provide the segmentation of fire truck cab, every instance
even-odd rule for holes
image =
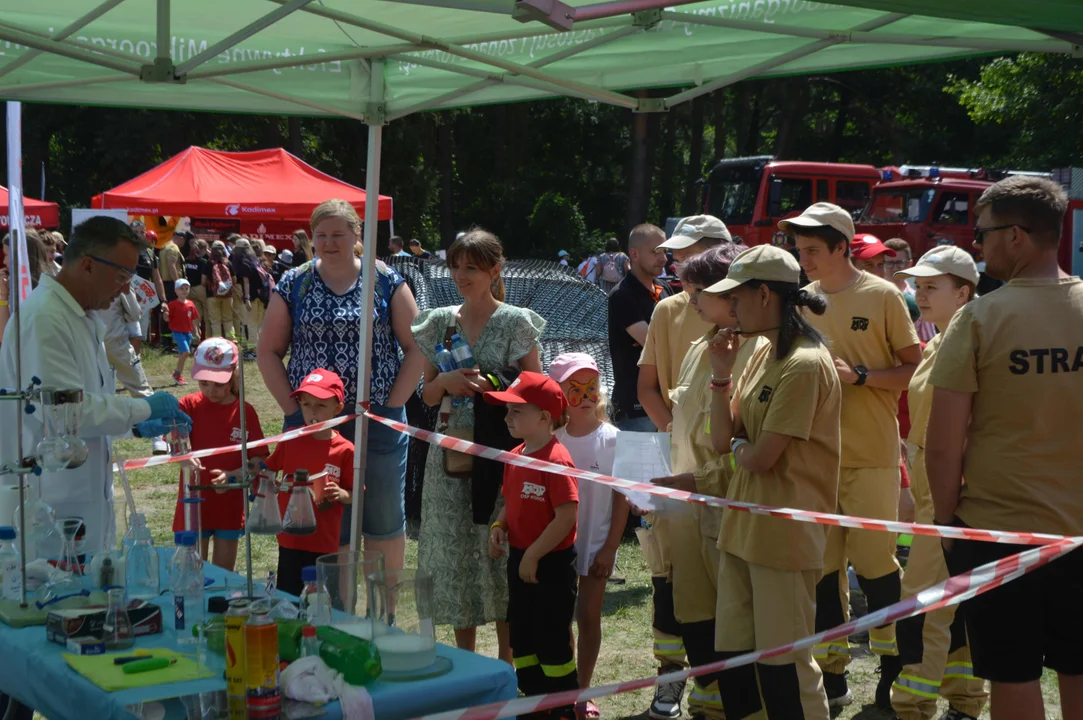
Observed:
[[[721,219],[735,238],[739,237],[749,246],[771,242],[780,245],[785,241],[777,226],[780,220],[798,215],[815,202],[832,202],[856,214],[866,206],[874,187],[881,179],[881,171],[870,165],[791,161],[776,161],[772,155],[721,160],[710,172],[704,184],[704,212]]]

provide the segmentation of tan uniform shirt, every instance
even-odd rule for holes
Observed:
[[[789,356],[776,361],[773,346],[767,343],[755,352],[736,387],[741,419],[753,444],[766,432],[787,435],[792,438],[773,468],[761,476],[737,465],[727,495],[732,500],[824,512],[836,511],[840,457],[839,423],[841,399],[840,382],[827,349],[803,338],[796,340]],[[821,570],[825,546],[825,526],[757,515],[725,509],[718,548],[748,562],[783,570]]]
[[[650,320],[647,336],[638,365],[652,365],[656,366],[661,395],[667,406],[671,406],[670,391],[676,386],[681,365],[693,342],[704,336],[711,328],[710,324],[702,320],[690,302],[690,296],[685,291],[659,301]]]
[[[172,240],[163,245],[159,253],[159,273],[164,283],[171,283],[180,278],[185,277],[183,269],[183,261],[179,247]]]
[[[972,414],[963,466],[966,483],[956,514],[971,527],[1075,535],[1083,534],[1083,482],[1080,440],[1083,427],[1083,282],[1077,277],[1058,279],[1015,279],[988,295],[971,302],[956,314],[944,335],[929,383],[936,387],[973,394]]]
[[[861,365],[871,370],[889,369],[899,365],[895,354],[900,350],[920,343],[902,294],[893,284],[864,272],[855,284],[846,290],[828,295],[828,309],[824,315],[806,314],[807,320],[828,338],[830,353],[852,366]],[[842,468],[886,468],[899,466],[899,432],[897,418],[899,392],[844,383],[842,387]],[[806,288],[813,292],[822,292],[817,280]]]
[[[919,448],[924,448],[927,429],[932,402],[933,388],[929,383],[935,360],[944,335],[940,334],[932,338],[925,347],[922,359],[912,377],[908,389],[908,398],[911,426],[907,441]]]

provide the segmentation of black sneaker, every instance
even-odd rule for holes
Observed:
[[[676,720],[682,716],[681,704],[684,693],[686,681],[657,685],[654,698],[648,712],[650,718],[654,720]],[[667,665],[659,668],[659,675],[680,671],[681,667],[677,665]]]
[[[949,706],[948,711],[943,714],[938,720],[978,720],[975,717]]]
[[[847,673],[833,673],[824,671],[822,674],[825,690],[828,700],[829,708],[833,709],[845,707],[853,702],[853,696],[848,688],[847,679]]]
[[[891,697],[891,687],[902,672],[902,662],[898,656],[885,655],[880,657],[880,665],[877,671],[880,675],[875,694],[875,703],[878,708],[888,711],[892,710]]]

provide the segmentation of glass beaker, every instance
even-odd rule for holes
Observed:
[[[316,532],[315,500],[312,490],[312,483],[309,479],[309,474],[307,470],[299,469],[294,474],[292,487],[288,504],[282,520],[283,532],[292,535],[309,535]]]
[[[114,588],[108,591],[108,608],[102,629],[103,635],[103,642],[108,650],[121,650],[131,648],[135,642],[134,633],[125,603],[124,589]]]
[[[377,618],[373,625],[373,642],[379,651],[384,670],[394,672],[411,671],[429,667],[436,661],[436,644],[433,614],[433,578],[428,572],[414,569],[386,570],[370,579],[370,606],[377,610]]]
[[[375,608],[370,605],[370,583],[372,577],[382,575],[384,568],[384,554],[377,551],[341,552],[324,555],[317,558],[317,583],[325,597],[330,600],[331,609],[340,612],[336,613],[327,612],[330,624],[337,629],[359,638],[371,640],[373,635],[372,624],[376,615]],[[352,594],[348,592],[355,572],[357,583]]]
[[[58,529],[54,509],[41,499],[41,477],[32,477],[36,487],[32,492],[28,486],[27,500],[25,505],[27,550],[26,557],[28,562],[45,557],[58,558],[62,547],[62,543]],[[20,513],[14,512],[13,524],[17,533],[21,534]],[[27,479],[31,476],[25,475],[21,478]]]
[[[283,525],[277,498],[278,486],[272,473],[262,472],[257,477],[257,485],[247,522],[247,529],[251,534],[276,535],[283,531]]]

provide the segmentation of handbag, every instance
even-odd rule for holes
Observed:
[[[473,456],[465,453],[444,449],[444,471],[449,477],[461,479],[471,479],[474,462]],[[438,432],[447,436],[472,442],[474,438],[474,427],[448,428],[451,411],[451,396],[445,395],[441,402],[437,427]],[[449,316],[448,324],[445,332],[444,343],[445,347],[450,347],[455,330],[456,317],[461,306],[453,308]]]

